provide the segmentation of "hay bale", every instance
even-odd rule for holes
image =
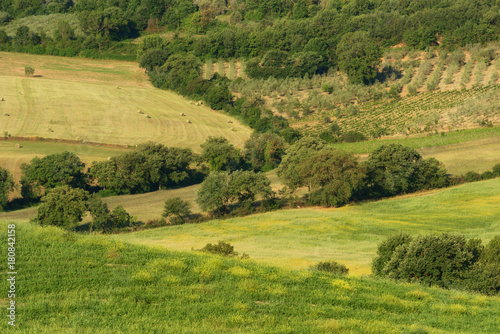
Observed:
[[[233,123],[233,121],[232,120],[228,120],[228,123]]]
[[[180,116],[187,116],[183,113],[180,113]]]
[[[230,127],[231,131],[236,131],[236,129],[232,127],[231,128]]]
[[[16,148],[18,148],[18,149],[23,147],[18,143],[16,144]]]
[[[0,101],[4,101],[6,100],[2,97]]]
[[[10,116],[10,114],[6,113],[4,113],[4,116]]]
[[[116,86],[116,89],[122,89],[118,86]]]
[[[188,123],[193,123],[189,120],[185,121]]]
[[[139,115],[140,114],[144,114],[144,112],[140,110],[138,110]]]
[[[152,117],[148,115],[145,115],[145,117],[149,119],[150,118]]]

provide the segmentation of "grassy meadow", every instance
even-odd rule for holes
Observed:
[[[220,240],[231,242],[237,252],[245,252],[253,259],[274,265],[291,268],[306,268],[317,262],[325,260],[336,260],[346,265],[354,275],[368,274],[378,244],[392,234],[403,231],[413,234],[446,232],[463,234],[469,237],[481,237],[485,242],[500,232],[500,179],[471,183],[451,188],[436,190],[394,198],[331,209],[321,208],[311,208],[284,210],[224,220],[216,220],[200,224],[182,225],[113,236],[117,239],[138,244],[164,247],[168,249],[186,251],[192,249],[200,249],[207,243],[215,243]]]
[[[500,298],[463,292],[426,287],[414,284],[397,284],[390,281],[367,278],[342,277],[307,270],[295,271],[259,264],[251,260],[228,259],[191,252],[174,252],[163,249],[132,245],[114,240],[108,236],[71,234],[54,227],[37,227],[27,223],[16,223],[16,232],[16,332],[23,333],[276,333],[440,333],[497,333],[500,314]],[[0,223],[0,239],[4,246],[7,242],[7,221]],[[12,330],[5,317],[0,324],[0,332]],[[3,279],[0,285],[3,291],[9,291],[8,281]],[[0,306],[5,310],[8,306],[9,299],[0,299]],[[7,247],[1,247],[0,253],[6,259]],[[6,262],[0,265],[5,271]]]
[[[188,147],[197,152],[201,152],[200,145],[210,136],[224,136],[237,147],[242,147],[245,140],[250,136],[251,130],[225,114],[214,111],[204,106],[198,106],[177,94],[152,87],[143,71],[135,62],[111,61],[6,53],[0,53],[0,91],[5,101],[0,102],[0,133],[23,137],[38,137],[78,140],[111,144],[133,145],[150,140],[172,146]],[[28,65],[35,68],[35,77],[24,77],[24,67]]]

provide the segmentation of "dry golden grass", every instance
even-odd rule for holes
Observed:
[[[196,106],[188,100],[172,92],[156,89],[147,82],[147,78],[135,62],[109,61],[4,53],[0,53],[0,91],[5,101],[0,102],[0,133],[8,132],[13,136],[31,137],[36,136],[63,139],[77,139],[94,142],[132,145],[151,140],[171,146],[188,147],[195,152],[200,152],[200,145],[210,136],[224,136],[237,147],[242,147],[252,130],[224,114],[202,106]],[[35,77],[24,77],[24,65],[35,67]]]

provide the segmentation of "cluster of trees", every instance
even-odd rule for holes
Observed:
[[[94,162],[89,170],[88,175],[92,182],[107,193],[113,195],[142,193],[175,186],[192,181],[196,176],[196,172],[189,167],[193,160],[192,150],[181,148],[170,147],[150,142],[138,145],[136,150],[132,152],[113,157],[106,161],[98,162]]]
[[[426,189],[443,187],[449,185],[451,180],[442,165],[434,158],[425,159],[415,150],[399,145],[394,144],[383,146],[373,152],[366,162],[360,163],[352,154],[330,147],[319,138],[307,137],[301,139],[289,146],[280,138],[272,134],[254,134],[247,142],[246,150],[241,154],[222,138],[210,138],[203,146],[203,152],[201,156],[210,166],[210,173],[202,184],[196,200],[202,210],[216,215],[225,214],[236,208],[249,208],[259,195],[264,202],[277,200],[271,189],[269,180],[259,172],[277,166],[277,173],[285,187],[283,194],[292,196],[300,188],[308,188],[306,203],[325,206],[340,206],[349,202],[404,194]]]
[[[78,188],[73,188],[67,185],[63,185],[47,190],[46,194],[41,198],[41,204],[38,208],[36,217],[33,220],[42,226],[51,225],[69,229],[76,227],[81,221],[84,214],[88,211],[92,217],[92,221],[90,225],[90,231],[100,231],[104,233],[110,233],[118,229],[134,227],[136,220],[122,206],[118,205],[110,212],[106,203],[98,196],[94,194],[90,195],[88,191]]]
[[[352,154],[327,147],[323,140],[308,137],[300,140],[288,148],[278,169],[278,175],[291,193],[301,187],[307,187],[309,191],[308,201],[314,204],[329,206],[336,206],[344,204],[354,199],[359,200],[409,193],[425,189],[443,187],[450,183],[444,167],[435,158],[423,159],[417,151],[403,146],[394,144],[382,146],[373,152],[366,162],[359,164]]]
[[[47,190],[66,185],[73,188],[100,190],[107,195],[133,194],[146,192],[179,185],[183,182],[190,182],[196,178],[196,173],[189,167],[193,160],[193,155],[189,149],[175,148],[170,148],[163,145],[150,142],[138,145],[137,150],[117,156],[101,162],[94,162],[87,172],[85,172],[85,165],[74,153],[66,152],[48,155],[42,158],[34,157],[30,163],[21,164],[21,193],[24,199],[28,201],[36,200],[45,194]]]
[[[500,236],[496,236],[484,247],[480,239],[472,239],[466,240],[464,236],[446,234],[436,235],[412,236],[403,233],[391,237],[379,245],[376,257],[373,261],[372,267],[373,275],[411,282],[417,282],[427,285],[433,285],[448,288],[461,288],[488,294],[500,294]]]
[[[294,76],[324,71],[325,67],[337,66],[348,73],[354,82],[371,81],[379,46],[385,47],[397,44],[403,41],[412,48],[423,49],[440,43],[447,47],[492,41],[499,38],[500,16],[494,1],[475,3],[466,0],[452,1],[374,1],[370,0],[326,1],[296,0],[258,1],[159,0],[124,0],[117,2],[106,0],[82,0],[75,2],[66,0],[48,1],[29,1],[5,0],[0,3],[0,25],[20,17],[58,13],[74,13],[78,19],[80,29],[85,36],[76,37],[70,25],[63,21],[52,39],[41,35],[27,33],[14,37],[12,42],[18,50],[41,53],[68,47],[68,56],[85,50],[105,51],[117,47],[114,42],[137,36],[142,31],[156,31],[167,29],[182,33],[182,37],[176,35],[169,47],[171,54],[191,52],[201,59],[212,58],[258,58],[251,63],[251,73],[257,77],[268,76]],[[280,61],[282,68],[278,68],[271,55],[263,55],[270,50],[276,54],[282,53]],[[221,14],[229,15],[229,20],[214,19]],[[39,48],[25,47],[23,43],[38,45]],[[251,25],[241,23],[246,21],[259,21]],[[6,34],[0,32],[0,45]],[[353,51],[359,60],[352,60]]]
[[[83,57],[94,58],[114,58],[122,60],[135,60],[135,46],[128,43],[120,42],[125,37],[120,37],[123,33],[113,30],[113,17],[102,17],[94,18],[86,16],[86,20],[93,22],[94,26],[87,29],[84,23],[80,23],[81,30],[85,31],[85,35],[75,35],[75,29],[68,21],[62,20],[58,21],[57,26],[52,35],[42,32],[39,34],[33,31],[27,26],[22,26],[17,29],[15,35],[10,38],[5,31],[0,29],[0,50],[6,51],[25,52],[29,53],[62,56],[74,57],[79,55]],[[137,32],[129,33],[129,37],[135,36]],[[100,22],[106,26],[100,26],[96,22]],[[92,34],[91,29],[97,29]],[[107,26],[102,22],[106,22]]]

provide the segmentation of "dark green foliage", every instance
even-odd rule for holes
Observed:
[[[383,276],[388,274],[389,272],[388,268],[386,268],[387,264],[388,264],[397,248],[402,245],[408,244],[412,239],[410,235],[406,233],[401,233],[390,237],[379,245],[377,251],[377,256],[373,259],[372,266],[372,273],[377,276]]]
[[[201,76],[202,72],[201,67],[201,63],[197,57],[191,54],[181,55],[183,54],[175,54],[170,56],[160,69],[160,72],[164,74],[164,87],[175,90],[185,86],[192,80]]]
[[[324,148],[317,152],[300,161],[296,168],[297,172],[304,184],[310,188],[311,194],[310,199],[313,204],[318,204],[324,206],[339,206],[347,203],[352,197],[354,192],[356,191],[363,185],[364,171],[358,164],[355,158],[350,154],[346,152],[329,148]]]
[[[207,243],[201,250],[202,251],[218,255],[233,257],[238,255],[239,254],[234,251],[234,246],[233,246],[229,243],[222,241],[220,241],[216,244]]]
[[[99,196],[94,194],[90,198],[87,205],[92,217],[91,229],[105,233],[111,233],[121,228],[135,227],[135,218],[129,215],[125,209],[120,205],[115,206],[112,212],[110,212],[107,205]]]
[[[410,282],[417,282],[427,285],[433,285],[448,288],[463,288],[490,294],[498,293],[500,289],[500,237],[496,235],[486,247],[482,247],[480,239],[471,239],[466,241],[463,236],[446,234],[411,237],[407,234],[400,234],[389,238],[378,246],[377,257],[373,260],[372,269],[374,275],[383,276]]]
[[[318,263],[312,267],[315,270],[332,273],[336,275],[347,275],[349,271],[349,270],[345,265],[337,263],[336,261],[324,261]]]
[[[351,130],[342,135],[341,140],[348,143],[357,142],[361,141],[366,140],[366,138],[363,134],[359,132],[354,130]]]
[[[500,164],[496,164],[492,169],[492,174],[493,172],[494,177],[500,177]]]
[[[447,184],[446,171],[437,160],[433,159],[424,160],[418,152],[412,149],[399,145],[392,144],[382,146],[374,151],[370,156],[365,165],[367,169],[367,176],[366,183],[369,191],[375,196],[388,196],[413,192],[423,189],[442,186]]]
[[[175,198],[170,198],[166,200],[164,206],[164,210],[162,216],[169,219],[174,225],[181,224],[185,222],[187,217],[191,214],[190,206],[189,202],[183,200],[179,197],[173,197]]]
[[[265,172],[278,167],[285,152],[286,147],[286,143],[283,138],[278,135],[271,133],[265,133],[261,134],[257,133],[253,133],[251,137],[245,142],[245,148],[244,155],[246,159],[252,166],[255,171],[259,170]]]
[[[255,173],[251,171],[236,171],[231,174],[224,172],[212,172],[202,183],[200,189],[197,193],[196,201],[202,210],[216,214],[227,213],[229,204],[236,201],[240,204],[250,204],[259,196],[266,198],[270,197],[272,193],[270,182],[264,174],[260,173]]]
[[[287,149],[280,165],[277,171],[278,175],[282,181],[289,189],[293,191],[302,186],[305,185],[304,181],[298,169],[299,164],[304,163],[310,159],[310,156],[322,149],[325,145],[325,142],[317,138],[309,137],[304,137],[292,145]]]
[[[469,171],[464,175],[465,181],[466,182],[472,182],[479,181],[482,179],[481,174],[478,173],[473,171]]]
[[[33,75],[35,71],[35,69],[34,68],[29,66],[25,66],[25,75],[28,76],[33,76]]]
[[[213,212],[218,213],[227,211],[227,206],[230,200],[230,194],[228,193],[229,181],[229,175],[225,172],[214,172],[209,174],[203,182],[197,194],[196,201],[202,210],[206,212]]]
[[[134,227],[135,223],[135,218],[131,216],[130,215],[121,205],[117,205],[113,210],[110,215],[111,227],[112,230],[122,228],[130,227]]]
[[[337,47],[337,54],[339,67],[348,74],[349,80],[353,83],[365,83],[374,79],[377,74],[377,66],[379,65],[382,52],[378,45],[370,39],[369,35],[364,32],[358,31],[353,33],[348,33],[343,35]]]
[[[0,210],[1,212],[8,202],[9,194],[9,193],[14,190],[14,180],[11,174],[8,170],[1,167],[0,168]]]
[[[0,26],[5,24],[9,22],[11,19],[10,14],[6,12],[0,11]]]
[[[0,44],[5,44],[9,43],[10,40],[8,35],[7,34],[4,30],[0,30]]]
[[[75,227],[81,220],[85,211],[87,210],[87,203],[89,196],[88,192],[82,189],[71,188],[66,185],[49,190],[46,195],[41,198],[42,204],[38,207],[37,214],[33,220],[43,226],[46,225],[53,225],[69,229]]]
[[[34,199],[44,194],[43,190],[65,185],[75,188],[83,188],[86,184],[86,177],[83,171],[85,166],[78,157],[74,153],[66,152],[53,154],[40,158],[36,157],[31,160],[29,164],[23,163],[21,167],[22,174],[21,181],[22,188],[21,189],[22,196],[27,200]]]
[[[484,249],[484,250],[481,254],[480,260],[482,264],[483,263],[500,264],[500,235],[497,235],[491,239]]]
[[[171,54],[167,50],[157,49],[150,49],[145,51],[140,58],[139,65],[149,71],[157,70],[159,67],[163,66]]]
[[[211,84],[205,93],[204,98],[207,103],[212,109],[219,110],[223,109],[227,105],[231,103],[233,96],[231,92],[230,92],[226,83],[214,83],[216,84]]]
[[[118,40],[127,38],[133,34],[133,25],[121,8],[117,7],[106,7],[108,8],[89,11],[83,11],[78,14],[79,23],[80,27],[87,35],[110,40]]]
[[[201,158],[208,163],[211,171],[233,171],[237,169],[240,163],[240,159],[239,152],[235,149],[233,145],[229,143],[227,139],[223,137],[210,137],[201,145],[202,151]]]
[[[99,231],[108,232],[108,227],[110,219],[111,221],[110,212],[107,203],[103,202],[100,196],[94,194],[89,198],[88,205],[88,209],[92,218],[92,222],[90,228],[91,232],[93,230]]]
[[[188,180],[190,176],[191,170],[189,166],[192,161],[192,152],[188,149],[176,148],[174,147],[170,148],[160,144],[149,142],[144,144],[139,145],[136,151],[121,155],[102,162],[94,162],[89,171],[90,176],[98,186],[109,192],[116,194],[128,194],[148,192],[180,184]]]
[[[257,194],[264,198],[269,198],[272,194],[272,192],[269,179],[262,173],[256,173],[252,171],[245,171],[239,170],[230,174],[230,177],[228,190],[231,200],[236,200],[240,203],[247,202],[251,202],[255,201]]]

